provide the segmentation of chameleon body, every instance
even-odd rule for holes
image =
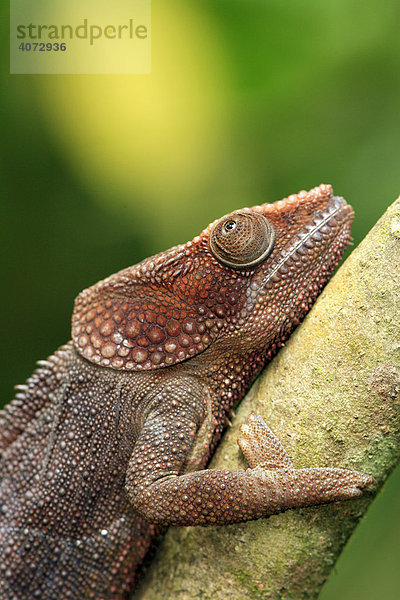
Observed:
[[[308,192],[302,192],[275,203],[236,211],[209,225],[198,237],[107,278],[81,293],[76,300],[72,323],[72,340],[40,365],[24,386],[18,386],[16,397],[0,415],[0,513],[0,599],[81,599],[116,600],[128,597],[135,585],[138,568],[160,526],[222,524],[254,519],[296,507],[356,497],[373,480],[365,474],[338,468],[295,469],[279,441],[256,414],[243,427],[238,441],[250,465],[244,471],[210,470],[205,469],[231,412],[264,364],[272,357],[308,311],[340,259],[349,239],[353,212],[343,199],[334,197],[330,186],[322,185]]]

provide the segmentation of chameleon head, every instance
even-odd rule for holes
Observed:
[[[353,211],[343,198],[334,196],[330,185],[321,185],[307,192],[303,191],[273,204],[266,204],[236,211],[212,224],[209,231],[211,252],[216,260],[227,265],[225,253],[220,249],[220,231],[224,232],[223,243],[228,237],[224,231],[226,225],[238,220],[238,225],[229,228],[229,247],[242,248],[241,231],[245,228],[241,221],[263,220],[266,224],[257,228],[246,225],[250,232],[247,244],[253,251],[250,262],[246,249],[242,256],[229,257],[231,268],[242,272],[249,281],[240,313],[241,330],[244,334],[240,344],[247,347],[251,338],[255,350],[262,345],[268,348],[267,355],[271,357],[309,310],[341,258],[346,247],[349,243]],[[239,243],[235,245],[234,238],[237,233]],[[214,243],[213,237],[218,237],[218,245]]]
[[[81,293],[76,300],[72,323],[72,336],[78,352],[93,363],[116,369],[140,371],[168,367],[202,353],[210,346],[229,348],[236,353],[242,348],[246,352],[266,350],[268,356],[273,354],[307,312],[340,259],[349,240],[353,211],[342,198],[334,197],[330,186],[322,185],[308,192],[301,192],[278,202],[236,211],[212,223],[198,236],[191,241],[149,258],[102,281]]]

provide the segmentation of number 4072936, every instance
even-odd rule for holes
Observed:
[[[59,43],[57,42],[51,43],[50,42],[46,43],[42,42],[38,43],[22,42],[19,46],[19,51],[31,51],[35,52],[36,51],[40,52],[59,51],[66,51],[67,47],[65,42]]]

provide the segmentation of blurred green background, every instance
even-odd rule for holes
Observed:
[[[0,94],[1,144],[0,196],[1,258],[1,399],[10,400],[14,383],[22,383],[32,372],[35,360],[45,357],[69,337],[72,302],[78,292],[96,281],[155,252],[190,239],[212,220],[235,208],[270,201],[323,182],[333,184],[336,193],[345,196],[355,208],[354,238],[357,244],[400,191],[400,4],[398,0],[325,0],[321,1],[225,0],[154,0],[152,8],[152,75],[136,76],[10,76],[8,60],[8,5],[3,1],[0,6],[2,38]],[[400,585],[400,471],[395,472],[353,537],[321,595],[321,600],[397,598]]]

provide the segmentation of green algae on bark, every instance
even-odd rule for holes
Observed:
[[[250,412],[259,413],[283,443],[296,467],[335,466],[361,470],[374,476],[376,481],[373,491],[356,500],[292,511],[251,522],[225,526],[201,528],[170,528],[135,597],[142,600],[158,600],[223,599],[227,598],[266,600],[316,598],[351,533],[387,476],[399,460],[400,448],[400,348],[399,325],[400,287],[400,198],[387,211],[365,239],[334,276],[301,326],[255,383],[239,408],[233,425],[223,439],[209,468],[247,468],[236,442],[240,424],[245,422]]]

